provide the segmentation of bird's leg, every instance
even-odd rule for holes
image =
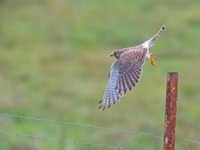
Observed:
[[[149,53],[150,57],[151,64],[155,66],[156,66],[155,63],[154,63],[156,58],[154,54],[153,53]]]

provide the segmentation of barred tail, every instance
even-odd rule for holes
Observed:
[[[157,40],[157,39],[165,29],[165,28],[164,24],[160,29],[157,34],[152,37],[152,38],[142,44],[145,45],[146,45],[146,44],[150,46],[151,46],[153,42]]]
[[[165,29],[165,26],[163,25],[155,36],[154,36],[149,40],[147,40],[151,43],[153,43],[156,39],[157,41],[157,39]]]

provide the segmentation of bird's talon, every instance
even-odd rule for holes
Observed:
[[[155,63],[154,63],[156,58],[154,54],[152,53],[150,53],[150,57],[151,63],[153,66],[156,66]]]
[[[151,59],[151,64],[154,66],[156,66],[153,59]]]

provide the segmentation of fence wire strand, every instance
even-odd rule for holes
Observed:
[[[100,127],[91,125],[58,121],[49,120],[27,117],[12,115],[4,114],[0,114],[0,150],[7,150],[13,149],[26,150],[26,149],[33,150],[68,150],[79,149],[84,150],[88,149],[95,150],[105,149],[108,150],[112,149],[129,150],[152,150],[150,149],[158,150],[162,149],[163,143],[163,138],[157,135],[138,132],[134,132],[123,130],[119,130],[111,128],[105,127]],[[189,150],[196,149],[200,149],[200,142],[183,138],[176,140],[176,144],[175,149],[185,149]]]

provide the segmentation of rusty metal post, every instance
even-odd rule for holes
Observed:
[[[174,72],[169,72],[167,75],[166,99],[165,122],[164,140],[164,150],[174,150],[175,142],[175,136],[176,118],[177,102],[178,84],[178,73]]]

